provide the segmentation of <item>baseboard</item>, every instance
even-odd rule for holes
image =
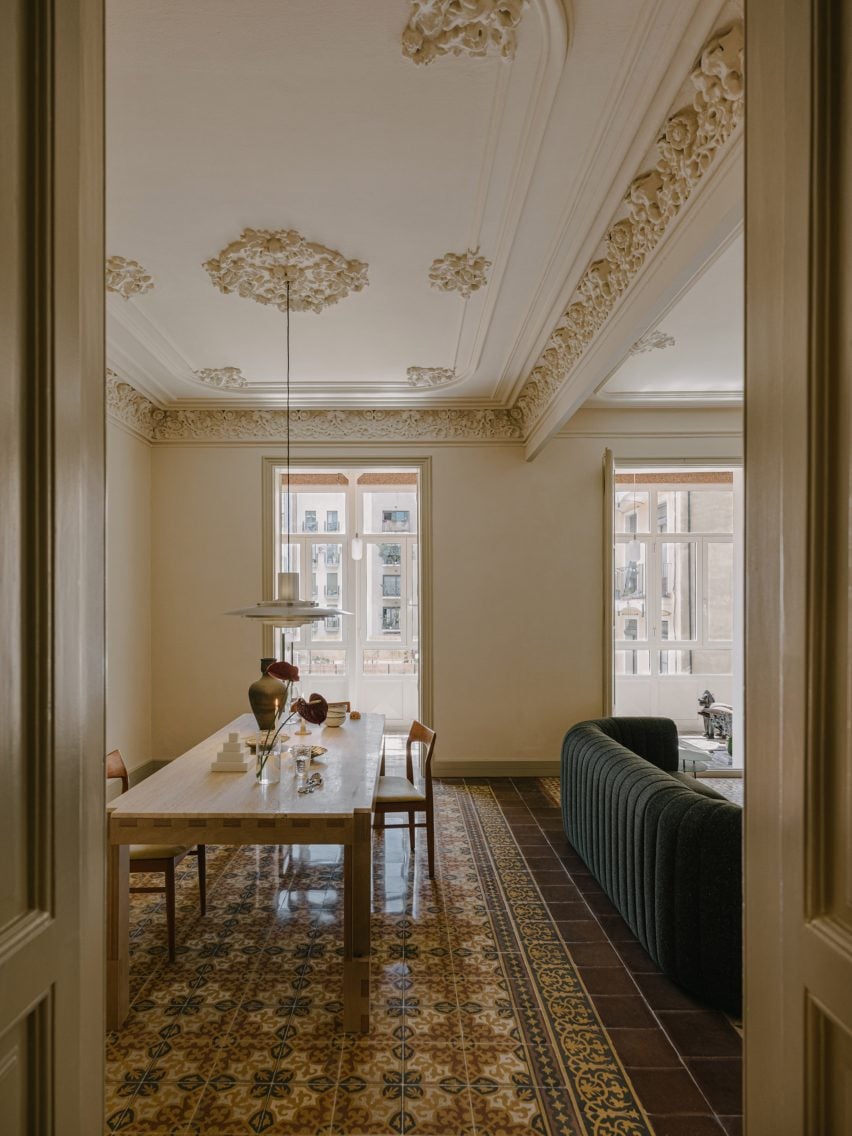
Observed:
[[[737,779],[743,777],[743,769],[740,767],[721,767],[710,769],[696,771],[699,778],[718,778]]]
[[[516,760],[502,761],[475,761],[445,762],[433,761],[433,773],[435,777],[449,778],[458,777],[523,777],[558,776],[560,771],[559,759],[522,762]]]

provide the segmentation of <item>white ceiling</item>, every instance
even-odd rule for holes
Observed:
[[[290,229],[368,264],[369,286],[319,313],[292,314],[292,374],[295,405],[506,405],[528,372],[612,210],[675,92],[719,6],[702,0],[574,0],[570,28],[562,0],[532,0],[520,26],[516,59],[445,57],[423,67],[402,56],[400,40],[411,10],[407,0],[107,0],[107,254],[137,260],[155,281],[152,290],[127,300],[108,295],[108,364],[144,393],[165,405],[264,405],[280,401],[283,388],[283,315],[277,309],[216,291],[202,265],[247,228]],[[492,262],[487,285],[467,299],[429,287],[428,270],[435,257],[476,247]],[[662,370],[668,351],[631,358],[607,386],[607,393],[681,388],[686,370]],[[194,370],[238,366],[249,383],[239,391],[212,390],[196,381]],[[715,334],[716,353],[688,375],[698,383],[732,382],[731,363]],[[409,366],[455,368],[455,380],[436,390],[412,390],[405,376]],[[694,349],[701,337],[695,314],[680,317],[678,304],[666,319]]]
[[[744,373],[744,317],[743,238],[740,234],[714,257],[652,329],[665,337],[664,345],[629,354],[597,390],[593,404],[681,405],[685,402],[715,404],[742,402]]]

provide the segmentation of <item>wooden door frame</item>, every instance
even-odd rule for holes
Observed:
[[[4,136],[11,141],[3,170],[3,386],[0,434],[4,479],[4,602],[0,614],[4,661],[3,734],[6,792],[21,790],[23,805],[1,838],[11,853],[4,861],[15,913],[0,929],[0,1128],[9,1133],[84,1136],[102,1130],[104,1107],[104,909],[105,792],[104,771],[104,522],[105,450],[104,385],[103,0],[6,0],[3,7],[5,97],[0,108]],[[24,885],[18,888],[15,862],[24,864]]]
[[[747,15],[748,103],[746,154],[746,666],[748,771],[745,819],[745,1117],[748,1136],[823,1136],[850,1130],[848,1087],[852,1073],[852,919],[847,815],[849,786],[846,689],[850,668],[848,636],[850,427],[848,329],[850,306],[850,93],[846,73],[852,62],[850,19],[845,0],[749,0]]]

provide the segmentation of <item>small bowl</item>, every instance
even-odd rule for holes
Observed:
[[[346,717],[346,711],[339,709],[334,709],[330,708],[324,724],[328,727],[336,728],[342,725]]]

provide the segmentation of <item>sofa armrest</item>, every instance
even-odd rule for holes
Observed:
[[[583,725],[595,725],[602,733],[663,771],[674,772],[680,767],[677,728],[672,719],[661,717],[629,717],[623,716],[598,719]]]

